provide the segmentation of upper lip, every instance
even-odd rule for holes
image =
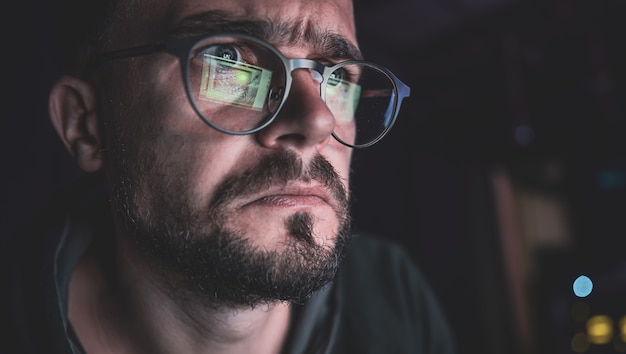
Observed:
[[[291,195],[296,196],[312,196],[320,198],[327,204],[334,208],[336,207],[336,202],[327,188],[319,184],[313,183],[304,183],[297,182],[293,183],[288,183],[287,185],[273,186],[267,189],[251,195],[247,196],[240,206],[242,207],[264,198],[275,196],[287,196]]]

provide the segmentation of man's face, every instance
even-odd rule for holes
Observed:
[[[193,111],[185,94],[178,58],[165,52],[109,63],[99,105],[107,127],[108,146],[107,166],[114,194],[113,202],[126,232],[152,260],[164,265],[172,279],[184,278],[188,290],[201,292],[226,305],[253,304],[279,299],[299,300],[331,279],[347,242],[349,222],[348,207],[348,182],[351,151],[331,137],[335,119],[319,96],[319,84],[307,70],[298,70],[293,73],[292,89],[284,107],[272,124],[258,133],[240,136],[224,134],[209,127]],[[356,47],[351,3],[347,1],[315,0],[248,0],[210,1],[172,1],[167,8],[149,4],[136,13],[139,20],[130,20],[116,48],[152,43],[177,33],[210,33],[240,21],[265,21],[270,38],[265,38],[289,58],[309,58],[330,64],[351,58],[338,57],[328,44],[328,33]]]

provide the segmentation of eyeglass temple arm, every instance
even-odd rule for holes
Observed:
[[[385,113],[385,118],[384,125],[387,126],[394,121],[399,111],[403,99],[410,96],[410,87],[403,82],[392,73],[390,75],[394,81],[397,87],[398,96],[396,101],[395,95],[396,95],[395,91],[392,91],[392,97]]]
[[[102,53],[84,69],[84,73],[88,76],[97,70],[104,61],[118,59],[128,58],[136,56],[142,56],[166,49],[166,45],[163,43],[157,43],[159,44],[146,45],[142,46],[111,51]]]
[[[100,59],[106,60],[127,58],[131,57],[148,55],[158,51],[164,50],[166,47],[164,43],[154,44],[141,46],[117,50],[103,53]]]

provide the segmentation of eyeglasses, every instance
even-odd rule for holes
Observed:
[[[192,107],[201,119],[211,127],[223,133],[237,135],[252,134],[270,125],[277,116],[288,97],[292,82],[291,72],[298,69],[308,70],[316,81],[320,83],[320,96],[335,117],[334,138],[346,146],[359,148],[371,146],[384,137],[392,127],[398,114],[402,100],[410,95],[410,88],[384,67],[362,60],[351,60],[328,66],[314,60],[299,58],[293,59],[287,58],[275,47],[255,37],[233,33],[186,38],[174,38],[159,44],[131,48],[105,53],[101,59],[126,58],[165,51],[177,56],[181,65],[187,96]]]

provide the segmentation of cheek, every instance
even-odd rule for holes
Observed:
[[[148,172],[163,181],[165,186],[170,189],[174,188],[179,195],[186,197],[193,208],[202,208],[207,206],[216,186],[222,182],[226,175],[234,169],[234,164],[241,160],[238,148],[232,137],[217,133],[213,133],[209,127],[203,126],[200,133],[196,131],[162,131],[150,143],[145,145],[143,156],[147,159],[152,159],[154,167]]]
[[[226,173],[228,162],[238,160],[228,155],[237,149],[225,149],[233,145],[228,140],[229,136],[218,132],[206,125],[196,114],[191,107],[180,79],[178,64],[174,65],[166,65],[160,70],[152,72],[148,67],[137,70],[130,87],[121,89],[116,93],[121,103],[118,118],[123,131],[123,144],[142,175],[147,183],[140,189],[149,194],[155,193],[156,185],[167,190],[175,189],[175,193],[187,195],[190,203],[203,203],[215,182]],[[147,79],[154,76],[154,80]]]
[[[353,149],[347,147],[343,145],[338,142],[333,138],[327,147],[326,152],[322,155],[332,164],[336,171],[342,179],[347,191],[349,190],[349,184],[350,170],[351,158]]]

